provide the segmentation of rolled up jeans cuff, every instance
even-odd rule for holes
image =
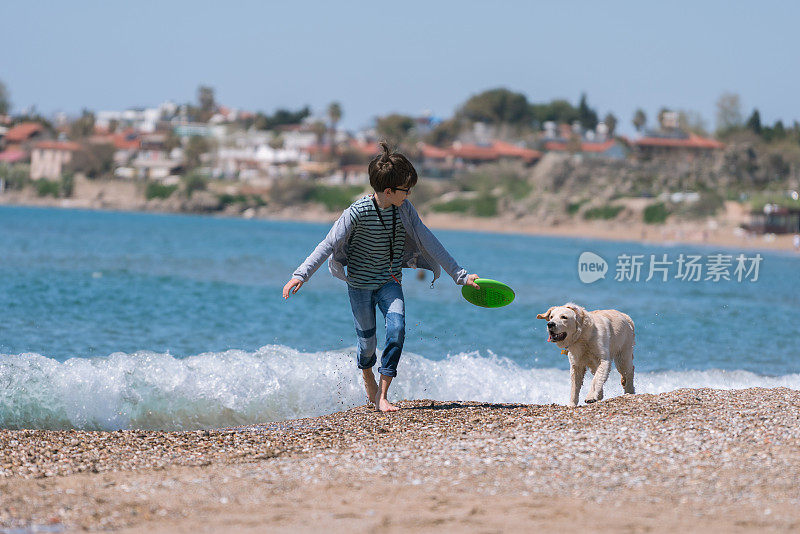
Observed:
[[[380,367],[378,371],[381,375],[389,377],[396,377],[397,375],[397,370],[395,369],[390,368]]]
[[[367,364],[362,364],[361,358],[357,358],[357,367],[360,369],[369,369],[373,367],[377,362],[377,357],[375,353],[373,353],[372,357],[369,359]]]

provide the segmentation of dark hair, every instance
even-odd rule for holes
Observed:
[[[372,159],[369,164],[368,169],[370,184],[375,191],[381,192],[388,188],[392,189],[400,187],[405,188],[409,188],[415,186],[418,178],[416,170],[407,158],[402,154],[391,151],[388,145],[385,141],[381,141],[380,145],[383,150],[383,154],[377,156]]]

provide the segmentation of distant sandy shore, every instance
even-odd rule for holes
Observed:
[[[523,221],[519,223],[500,220],[492,220],[483,223],[472,218],[461,220],[436,214],[426,216],[425,220],[432,228],[453,229],[459,228],[507,233],[518,233],[535,235],[638,242],[662,245],[686,244],[732,248],[779,250],[789,250],[793,248],[791,235],[777,235],[767,239],[762,236],[747,237],[735,234],[733,228],[722,228],[704,233],[688,224],[659,226],[651,226],[639,223],[571,223],[566,225],[542,227],[534,222]]]
[[[623,221],[587,221],[569,220],[559,225],[545,225],[530,217],[515,218],[507,217],[482,218],[451,214],[430,213],[421,215],[423,220],[431,229],[443,229],[608,240],[627,241],[665,245],[685,244],[722,247],[731,249],[766,250],[793,250],[793,235],[748,235],[738,229],[738,223],[745,219],[742,213],[730,214],[731,209],[726,215],[712,222],[687,222],[658,225],[648,225],[641,222]],[[73,209],[98,209],[128,211],[147,211],[141,203],[131,203],[123,193],[114,189],[117,197],[107,195],[102,203],[85,199],[61,199],[26,197],[10,194],[0,195],[0,205],[19,205]],[[298,206],[272,211],[262,217],[271,220],[326,223],[334,221],[339,214],[326,211],[315,205],[311,206]]]
[[[514,405],[471,402],[401,401],[402,411],[386,415],[364,407],[320,417],[230,429],[190,432],[121,431],[111,432],[0,430],[0,528],[55,529],[107,529],[128,532],[464,532],[797,532],[800,520],[800,392],[784,388],[735,390],[684,389],[658,395],[628,395],[573,409],[558,405]]]
[[[501,217],[485,218],[448,214],[429,213],[421,215],[423,222],[432,229],[458,230],[513,234],[517,234],[635,242],[662,245],[688,244],[713,247],[717,246],[730,249],[767,250],[794,250],[792,235],[775,235],[765,236],[747,235],[737,230],[738,225],[730,221],[716,222],[713,229],[707,224],[686,222],[678,224],[652,225],[636,222],[595,221],[589,222],[572,221],[557,225],[545,225],[528,218],[507,218]],[[310,222],[332,222],[339,215],[319,210],[302,210],[292,209],[271,214],[268,219]]]

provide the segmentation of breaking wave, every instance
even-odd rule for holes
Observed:
[[[101,358],[73,358],[62,362],[38,354],[0,355],[0,427],[10,429],[72,429],[97,430],[137,429],[188,430],[225,427],[321,415],[365,404],[361,374],[355,367],[352,348],[306,354],[285,346],[270,345],[253,352],[235,350],[178,358],[167,354],[144,351],[131,354],[117,353]],[[475,352],[455,354],[437,362],[416,354],[404,353],[399,374],[390,392],[391,399],[465,400],[535,404],[565,403],[568,395],[569,371],[557,369],[524,368],[505,358]],[[635,374],[638,393],[660,393],[682,388],[736,389],[754,387],[786,387],[800,390],[800,373],[771,377],[740,370],[686,370]],[[623,393],[615,370],[606,385],[606,399]]]

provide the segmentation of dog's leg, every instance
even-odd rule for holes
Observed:
[[[634,381],[633,348],[628,349],[623,349],[623,350],[616,360],[616,366],[621,375],[621,383],[626,394],[635,394]]]
[[[586,403],[592,403],[603,399],[603,387],[610,373],[611,363],[610,359],[601,359],[593,378],[588,395],[585,400]]]
[[[570,370],[570,380],[571,384],[570,395],[570,406],[575,407],[579,401],[580,392],[583,382],[586,370],[585,366],[577,366],[571,365]]]

